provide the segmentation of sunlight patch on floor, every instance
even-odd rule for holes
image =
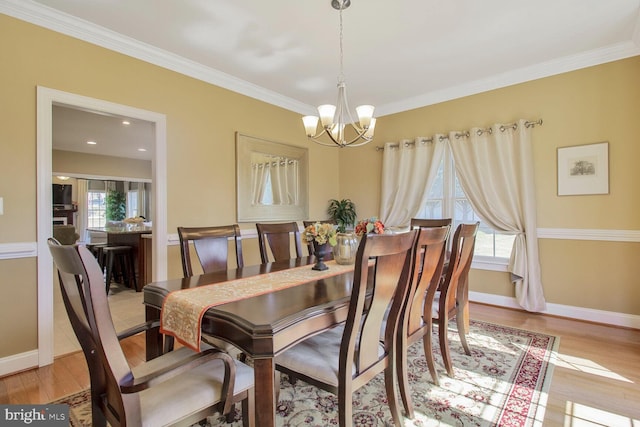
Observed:
[[[626,427],[640,427],[640,421],[606,411],[569,401],[567,401],[565,413],[565,418],[564,427],[593,427],[597,426]]]
[[[558,354],[556,364],[557,367],[565,368],[586,373],[620,381],[632,383],[632,381],[590,360],[563,354]]]

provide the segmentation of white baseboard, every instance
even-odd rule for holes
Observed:
[[[547,309],[541,313],[567,318],[605,324],[614,326],[625,327],[636,329],[640,329],[640,316],[636,315],[572,306],[552,303],[547,303]],[[504,307],[525,310],[519,306],[514,298],[491,294],[469,291],[469,297],[470,301]]]
[[[38,354],[37,350],[30,351],[2,358],[0,358],[0,377],[21,371],[37,367],[39,363]]]

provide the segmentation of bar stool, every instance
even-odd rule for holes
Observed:
[[[130,246],[104,246],[102,249],[106,267],[106,273],[105,282],[107,295],[109,291],[111,280],[114,275],[114,269],[119,272],[122,278],[122,282],[133,289],[137,289],[136,283],[134,257],[133,256],[133,248]]]
[[[85,245],[89,251],[93,254],[98,261],[98,262],[103,271],[104,270],[105,264],[103,249],[108,246],[108,243],[90,243]]]

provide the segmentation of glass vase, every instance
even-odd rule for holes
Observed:
[[[354,232],[346,232],[344,233],[336,233],[337,244],[333,248],[334,261],[339,264],[344,265],[353,264],[355,261],[359,240]]]

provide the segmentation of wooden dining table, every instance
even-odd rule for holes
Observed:
[[[346,318],[353,280],[353,270],[320,279],[312,279],[287,288],[222,304],[207,309],[202,319],[201,329],[203,334],[214,336],[235,345],[253,360],[255,381],[256,425],[262,427],[274,426],[276,414],[274,357],[300,341],[343,322]],[[166,296],[173,291],[220,283],[308,265],[309,270],[315,261],[315,257],[303,257],[288,260],[199,275],[187,278],[150,283],[143,288],[143,298],[147,320],[156,320],[160,318],[162,306]],[[147,359],[151,359],[163,353],[163,336],[155,329],[146,333]]]

